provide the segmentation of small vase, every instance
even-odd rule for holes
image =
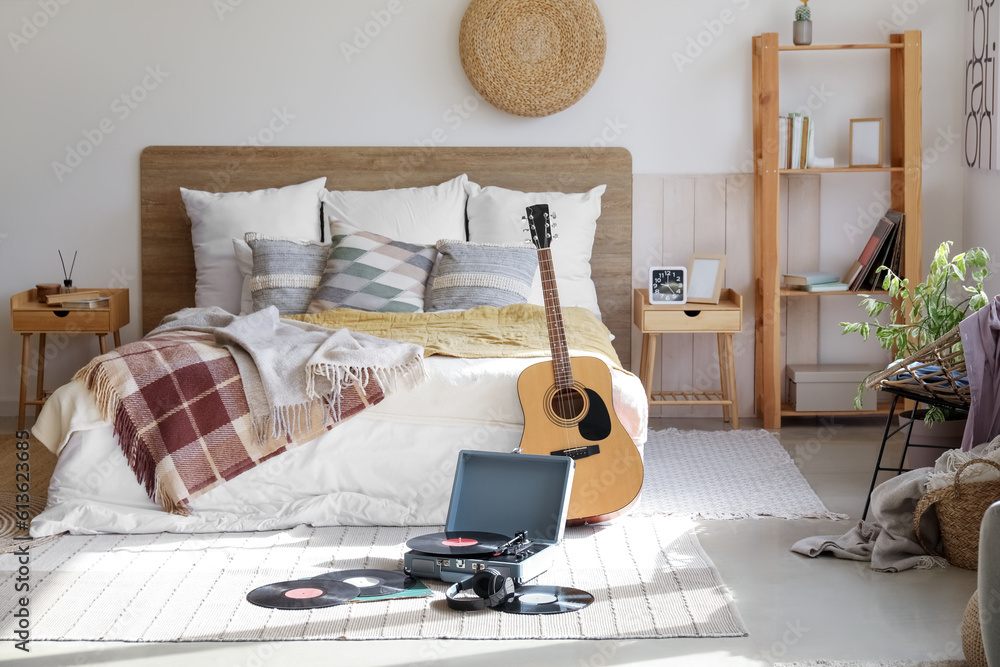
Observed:
[[[793,43],[796,45],[810,45],[812,42],[812,20],[807,20],[801,21],[797,20],[793,22]]]

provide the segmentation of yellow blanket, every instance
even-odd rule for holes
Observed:
[[[458,312],[430,313],[377,313],[348,309],[335,309],[316,314],[286,316],[291,319],[336,329],[345,328],[379,337],[423,345],[425,357],[435,355],[466,358],[549,356],[550,350],[544,307],[526,304],[517,304],[500,308],[481,306]],[[607,328],[587,309],[569,306],[562,311],[568,346],[571,351],[604,356],[617,368],[621,369],[620,361],[612,345]]]

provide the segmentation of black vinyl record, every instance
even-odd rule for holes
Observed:
[[[402,570],[353,569],[328,572],[311,578],[311,580],[326,580],[343,582],[358,587],[360,591],[357,597],[377,597],[396,594],[414,586],[417,581]]]
[[[247,600],[253,604],[263,607],[278,609],[310,609],[328,607],[346,603],[358,596],[360,589],[355,586],[338,581],[309,579],[280,582],[264,585],[247,594]]]
[[[514,598],[510,601],[497,607],[500,611],[518,614],[554,614],[578,611],[584,608],[593,602],[595,598],[589,593],[580,589],[558,586],[529,585],[518,588]]]
[[[412,550],[435,555],[450,556],[468,556],[482,554],[490,554],[498,551],[511,539],[503,535],[485,532],[465,531],[448,531],[415,537],[406,542],[406,546]]]

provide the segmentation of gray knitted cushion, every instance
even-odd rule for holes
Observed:
[[[500,307],[513,304],[526,302],[531,289],[533,279],[538,269],[537,254],[533,247],[521,245],[481,244],[450,240],[440,240],[436,246],[440,255],[436,264],[425,302],[425,311],[465,309],[481,305]]]
[[[272,305],[277,307],[281,315],[305,313],[320,282],[330,251],[330,244],[280,238],[254,233],[246,233],[245,240],[253,252],[253,268],[250,284],[254,313]]]

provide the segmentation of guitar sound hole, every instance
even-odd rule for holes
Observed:
[[[552,397],[551,406],[554,414],[560,419],[567,421],[572,421],[582,414],[586,405],[586,401],[583,395],[574,388],[558,389]]]

